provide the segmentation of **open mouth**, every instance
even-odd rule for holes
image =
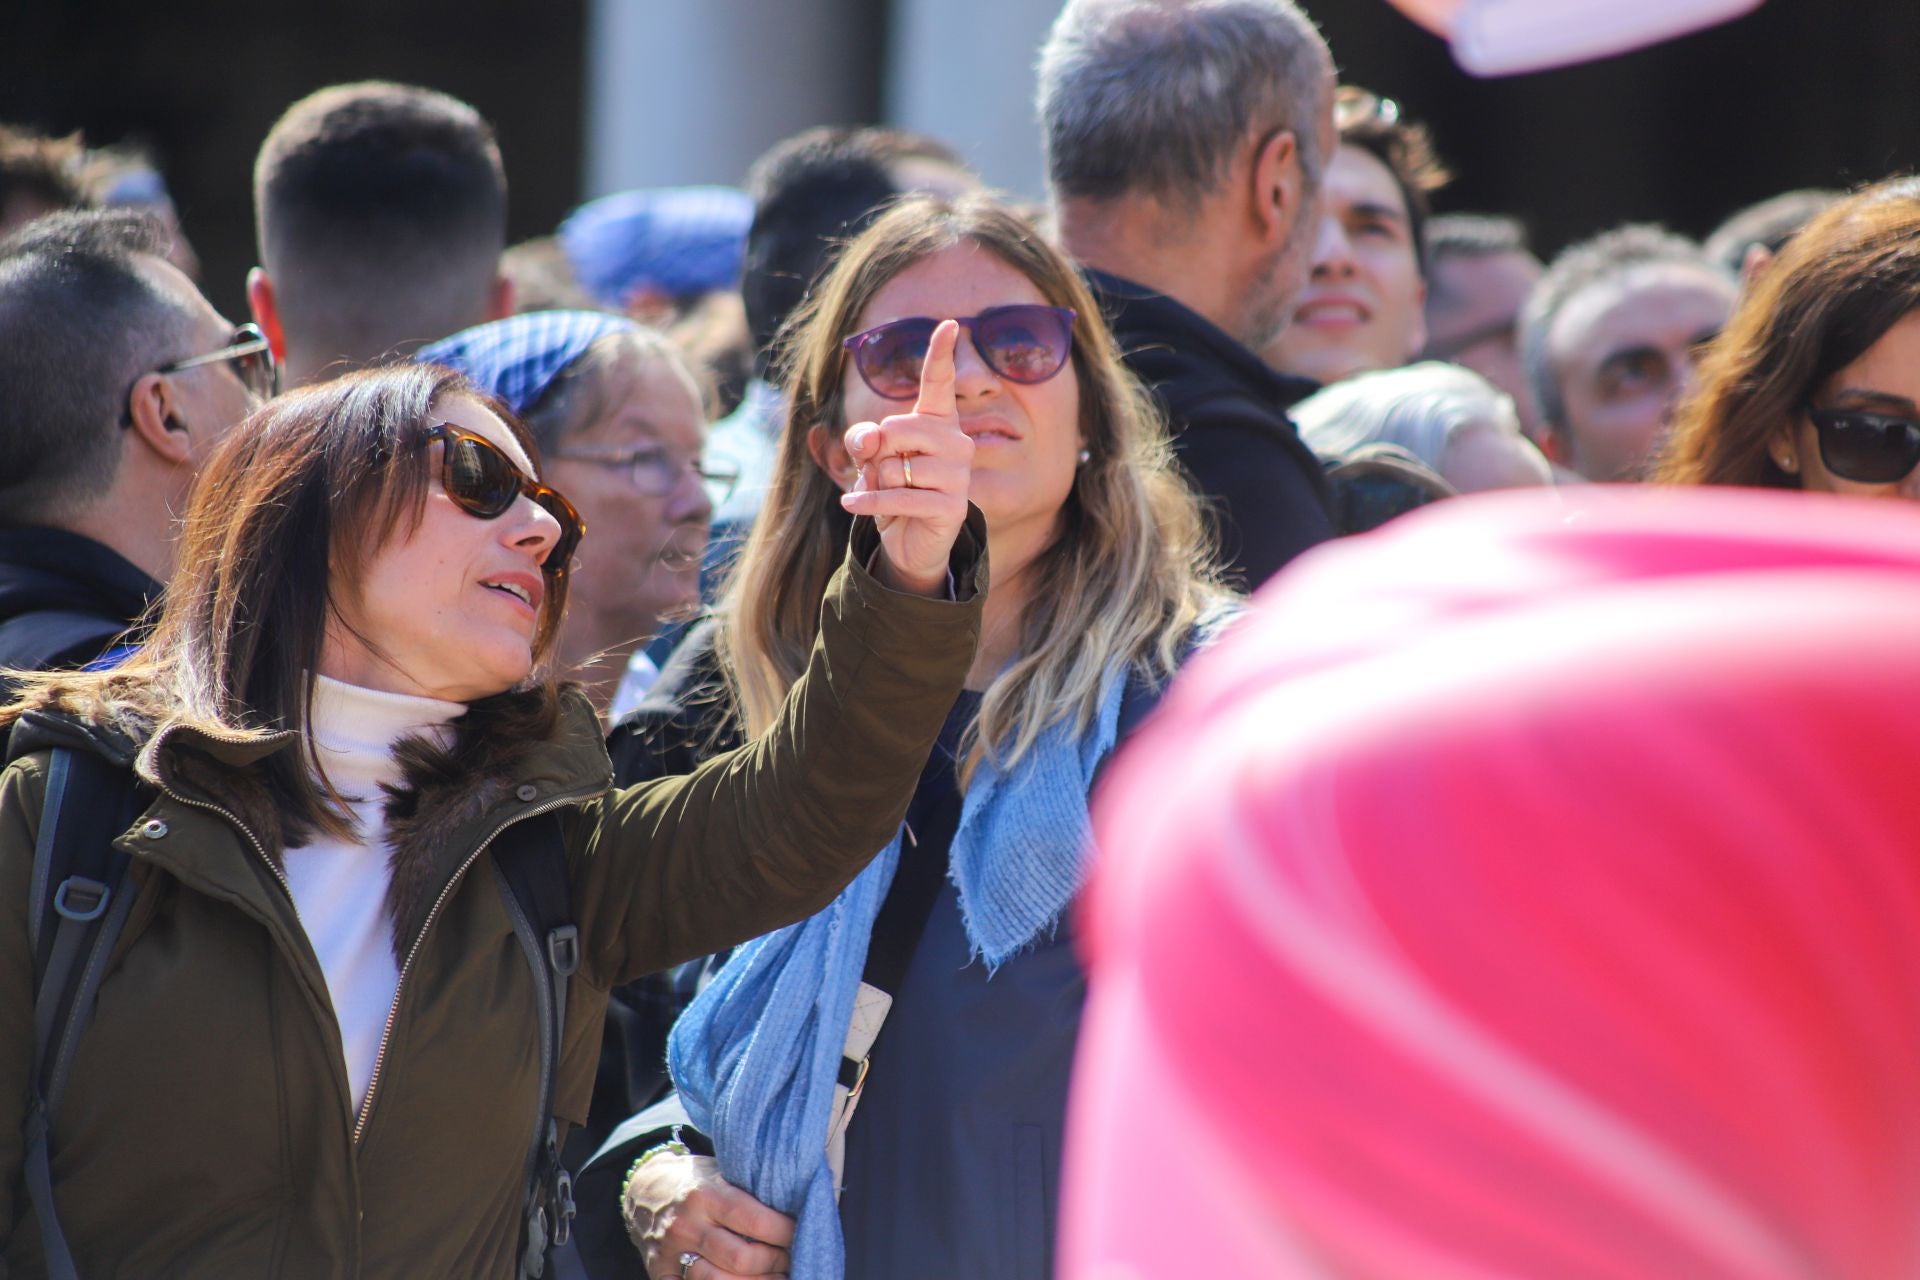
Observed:
[[[509,581],[483,581],[480,585],[489,590],[511,597],[530,610],[537,610],[538,602],[524,585]]]

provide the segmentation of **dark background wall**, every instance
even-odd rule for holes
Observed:
[[[1381,0],[1322,0],[1309,6],[1325,31],[1347,79],[1398,98],[1409,116],[1428,121],[1458,180],[1436,200],[1442,210],[1500,210],[1524,216],[1547,251],[1625,219],[1657,219],[1689,234],[1704,235],[1727,213],[1768,195],[1801,186],[1848,186],[1920,166],[1920,78],[1911,71],[1913,51],[1920,48],[1920,7],[1903,0],[1768,0],[1757,12],[1717,28],[1602,62],[1502,80],[1478,81],[1455,68],[1444,43],[1417,29]]]
[[[314,89],[340,81],[388,77],[443,90],[474,104],[497,128],[510,181],[510,233],[515,240],[550,231],[575,201],[580,185],[584,2],[573,0],[333,0],[311,5],[241,4],[226,0],[20,0],[9,4],[0,43],[0,120],[60,131],[83,129],[91,143],[140,136],[159,152],[187,234],[203,259],[205,291],[229,317],[245,316],[244,275],[254,263],[250,172],[257,147],[285,106]]]
[[[1624,219],[1655,219],[1700,235],[1733,208],[1792,186],[1851,184],[1920,165],[1920,83],[1911,56],[1920,46],[1920,8],[1903,0],[1770,0],[1755,14],[1705,33],[1593,65],[1496,81],[1478,81],[1457,70],[1444,47],[1380,0],[1308,0],[1349,79],[1398,98],[1409,115],[1428,121],[1459,179],[1438,201],[1441,208],[1504,210],[1525,216],[1545,251]],[[10,7],[0,45],[0,119],[55,130],[84,129],[98,143],[138,134],[157,148],[205,267],[208,292],[231,315],[243,311],[241,280],[253,260],[249,182],[252,156],[267,128],[289,102],[316,87],[345,78],[392,77],[440,88],[473,102],[498,128],[512,186],[511,229],[514,239],[549,232],[581,192],[586,0],[330,0],[322,6],[245,6],[213,0],[22,0]],[[1007,49],[1007,81],[1024,87],[1033,50]],[[698,128],[700,103],[689,102],[687,116],[662,127]],[[612,3],[698,3],[694,0],[608,0]]]

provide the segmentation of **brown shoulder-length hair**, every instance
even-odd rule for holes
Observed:
[[[1799,488],[1799,478],[1780,469],[1769,454],[1768,442],[1793,428],[1811,396],[1831,376],[1860,357],[1902,317],[1920,307],[1920,179],[1908,177],[1867,188],[1808,223],[1745,294],[1725,330],[1703,362],[1697,389],[1679,411],[1655,477],[1665,483]]]
[[[433,474],[426,432],[449,397],[466,395],[497,413],[538,466],[535,443],[510,409],[451,370],[433,365],[401,364],[352,374],[288,393],[259,408],[219,443],[196,481],[176,551],[176,566],[141,647],[125,664],[103,672],[21,675],[17,701],[0,711],[0,726],[34,706],[61,706],[141,737],[169,724],[183,724],[226,739],[242,740],[307,726],[327,623],[344,624],[339,603],[354,598],[372,555],[422,520]],[[525,687],[476,703],[461,723],[498,732],[505,713],[515,733],[544,736],[556,722],[559,691],[551,660],[567,594],[565,577],[550,580],[534,642],[535,672]],[[289,832],[350,833],[351,818],[316,766],[310,741],[302,752],[274,752],[264,767]]]
[[[984,756],[1003,769],[1016,763],[1050,724],[1069,720],[1082,732],[1095,715],[1107,675],[1124,662],[1157,682],[1170,674],[1195,623],[1229,598],[1219,586],[1201,508],[1175,468],[1165,429],[1145,389],[1127,372],[1096,303],[1072,264],[1022,217],[989,195],[971,194],[950,202],[928,196],[899,201],[843,250],[831,271],[792,319],[782,364],[789,410],[767,496],[724,594],[719,649],[745,729],[756,734],[772,722],[813,645],[822,595],[847,546],[852,522],[838,501],[840,490],[812,458],[807,441],[809,427],[845,428],[843,340],[884,284],[919,261],[957,245],[977,245],[1031,280],[1048,303],[1075,310],[1070,366],[1079,386],[1080,429],[1087,453],[1064,503],[1058,539],[1037,561],[1015,660],[991,683],[963,746],[962,784]]]

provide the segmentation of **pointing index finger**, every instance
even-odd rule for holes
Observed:
[[[957,419],[957,405],[955,395],[955,353],[960,327],[956,321],[948,319],[939,323],[931,337],[923,364],[918,395],[914,411],[919,414]]]

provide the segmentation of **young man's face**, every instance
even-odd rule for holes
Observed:
[[[1332,383],[1365,371],[1401,366],[1413,358],[1425,343],[1423,308],[1425,296],[1406,200],[1389,167],[1362,147],[1341,146],[1328,165],[1314,258],[1307,286],[1297,299],[1288,326],[1263,352],[1270,365],[1284,372]]]
[[[1691,387],[1700,350],[1717,335],[1730,316],[1736,286],[1707,267],[1681,263],[1653,263],[1636,267],[1574,295],[1557,314],[1547,334],[1547,354],[1563,407],[1563,421],[1553,424],[1546,444],[1553,460],[1595,482],[1639,480],[1661,443],[1675,405]]]

